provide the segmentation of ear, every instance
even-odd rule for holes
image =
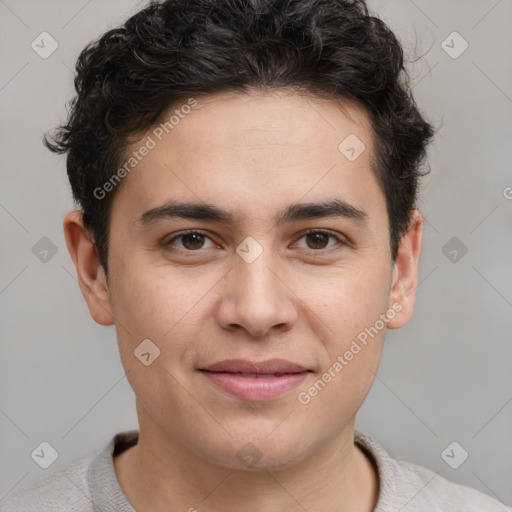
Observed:
[[[414,304],[418,279],[418,265],[421,248],[423,220],[421,213],[415,209],[412,214],[410,223],[407,232],[401,239],[396,259],[393,265],[393,273],[392,284],[389,307],[398,312],[395,316],[387,322],[387,328],[392,329],[397,329],[402,327],[410,321],[414,311]]]
[[[84,226],[81,211],[71,211],[65,217],[63,223],[67,247],[76,269],[79,286],[87,303],[90,314],[95,321],[102,325],[110,325],[114,323],[104,270],[100,263],[97,251],[94,245],[89,231]]]

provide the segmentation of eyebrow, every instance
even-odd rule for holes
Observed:
[[[231,225],[235,224],[236,216],[233,212],[211,204],[195,202],[169,201],[162,205],[146,211],[137,219],[137,223],[144,227],[160,220],[176,218],[191,219],[219,222]],[[333,199],[317,203],[293,203],[289,205],[275,216],[274,220],[277,225],[303,220],[330,217],[339,217],[357,221],[364,224],[369,216],[366,212],[340,199]]]

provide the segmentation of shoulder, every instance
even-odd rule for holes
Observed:
[[[92,502],[89,496],[87,474],[91,459],[81,459],[50,475],[45,476],[29,485],[14,490],[0,499],[0,512],[53,512],[65,510],[72,512],[78,511],[83,512],[93,511]]]
[[[138,430],[115,433],[110,439],[97,453],[90,457],[81,459],[24,487],[17,488],[0,499],[0,512],[78,512],[92,512],[96,510],[121,512],[134,512],[118,483],[113,462],[113,455],[120,452],[137,443],[138,439]]]
[[[404,512],[413,510],[444,511],[485,512],[511,512],[512,510],[496,499],[475,489],[455,483],[424,467],[405,461],[394,460],[396,477],[398,481],[397,486],[411,502],[404,508]]]
[[[371,437],[361,432],[356,432],[355,437],[356,444],[362,448],[373,459],[379,474],[380,486],[378,502],[375,512],[385,512],[397,510],[405,512],[512,512],[512,508],[506,506],[498,500],[472,488],[455,483],[424,467],[407,461],[394,459]]]

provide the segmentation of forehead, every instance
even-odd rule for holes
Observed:
[[[172,135],[176,145],[184,143],[189,147],[194,147],[201,153],[206,144],[228,152],[266,149],[278,146],[310,149],[314,141],[319,142],[323,139],[322,150],[329,146],[337,155],[339,138],[351,133],[358,134],[365,142],[366,146],[372,146],[371,126],[365,109],[359,103],[343,100],[322,99],[309,96],[300,95],[286,89],[267,92],[252,91],[246,94],[232,92],[194,98],[197,103],[188,113],[179,118],[173,112],[178,113],[186,103],[174,104],[162,117],[162,123],[148,131],[160,139],[159,135],[170,141]],[[164,122],[174,118],[172,127]]]
[[[230,204],[232,210],[239,210],[242,215],[264,214],[263,205],[277,207],[284,202],[296,202],[302,197],[309,202],[329,194],[353,199],[357,203],[365,195],[370,198],[380,191],[372,169],[373,135],[368,116],[364,108],[356,103],[314,98],[283,91],[268,93],[227,93],[193,98],[195,103],[189,101],[174,105],[165,112],[160,123],[149,129],[140,140],[127,147],[126,159],[145,145],[151,148],[125,179],[120,196],[129,195],[133,212],[180,197],[212,203]],[[181,108],[188,104],[195,104],[192,108]]]

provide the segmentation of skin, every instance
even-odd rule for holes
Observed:
[[[199,103],[124,179],[113,200],[108,254],[109,284],[79,212],[69,212],[64,221],[66,240],[92,319],[103,325],[115,324],[122,362],[135,394],[140,431],[139,444],[114,459],[115,470],[123,491],[136,510],[242,510],[263,512],[316,510],[333,511],[373,511],[378,497],[378,477],[369,461],[354,443],[354,419],[372,384],[381,355],[386,328],[397,329],[408,323],[413,313],[422,225],[421,214],[415,211],[394,263],[391,259],[385,197],[370,166],[373,149],[372,131],[366,111],[354,102],[309,98],[284,91],[224,94],[198,98]],[[259,402],[240,400],[214,387],[197,369],[224,359],[241,358],[258,361],[276,357],[289,360],[313,370],[299,387],[279,398]],[[143,227],[138,220],[143,213],[172,199],[202,201],[234,211],[234,225],[208,220],[167,218]],[[305,391],[347,350],[356,337],[396,303],[402,310],[305,406],[297,400],[298,393]],[[273,214],[296,202],[316,202],[339,198],[367,213],[366,222],[339,217],[323,217],[276,224]],[[337,147],[350,134],[356,134],[367,148],[355,161],[349,161]],[[143,339],[150,339],[160,350],[160,357],[146,367],[133,354]],[[250,264],[238,255],[236,247],[250,235],[264,248],[262,254]],[[236,455],[250,441],[262,455],[256,466],[248,467]],[[169,242],[180,231],[195,228],[208,235],[199,241],[185,237]],[[335,236],[315,242],[303,234],[308,229],[328,230]],[[141,146],[143,140],[128,147],[127,154]]]

